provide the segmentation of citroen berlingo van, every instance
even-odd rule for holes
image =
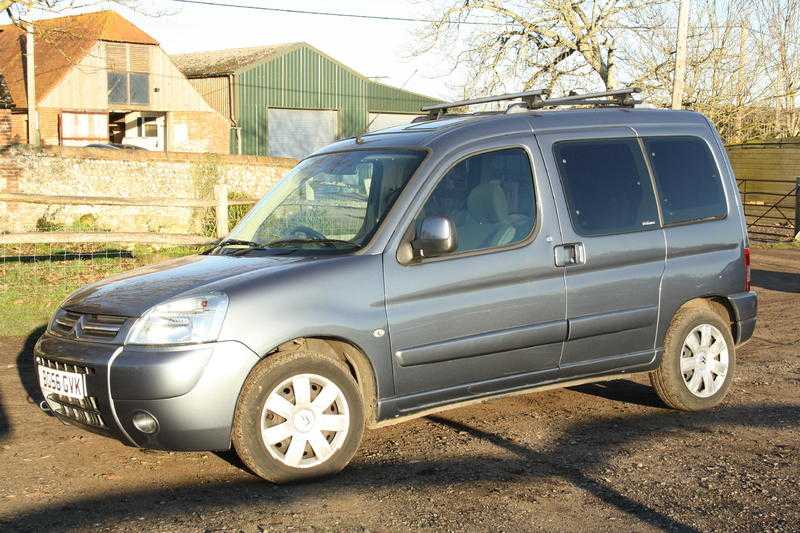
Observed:
[[[646,373],[665,405],[690,412],[717,406],[728,394],[736,368],[736,347],[751,337],[756,321],[756,294],[750,290],[748,236],[734,175],[721,140],[709,120],[695,112],[639,108],[629,89],[551,99],[539,91],[432,106],[423,120],[332,144],[303,159],[223,240],[201,254],[135,270],[79,289],[59,307],[35,348],[36,369],[47,406],[59,419],[139,447],[172,450],[235,450],[249,469],[269,481],[282,482],[334,473],[347,466],[366,430],[468,403],[511,394]],[[452,107],[512,99],[506,111],[454,114]]]

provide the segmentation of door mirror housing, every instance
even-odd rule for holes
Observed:
[[[430,258],[453,252],[457,247],[457,241],[455,227],[449,218],[442,216],[430,216],[423,219],[416,237],[412,242],[412,246],[417,257],[424,258]]]

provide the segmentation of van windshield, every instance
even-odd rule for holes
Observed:
[[[401,150],[381,151],[364,150],[326,154],[311,157],[299,163],[241,220],[219,247],[279,248],[352,251],[367,243],[425,156],[425,152]]]

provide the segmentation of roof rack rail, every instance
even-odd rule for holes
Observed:
[[[530,109],[536,109],[545,107],[565,105],[615,105],[623,107],[631,107],[637,103],[633,96],[641,92],[641,89],[637,87],[632,87],[601,92],[580,94],[573,92],[567,96],[534,102]]]
[[[566,96],[550,99],[548,90],[536,90],[470,99],[422,107],[421,111],[429,113],[423,120],[434,120],[442,117],[452,108],[485,103],[520,99],[523,101],[513,103],[507,108],[506,112],[518,107],[522,107],[529,110],[562,105],[594,105],[601,106],[614,105],[622,107],[633,107],[637,102],[632,95],[642,92],[640,88],[633,87],[600,92],[580,94],[573,92]]]
[[[427,112],[431,118],[440,118],[451,108],[478,104],[520,99],[529,106],[533,106],[537,102],[542,101],[542,97],[549,95],[549,90],[536,90],[477,98],[451,102],[422,107],[420,111]]]

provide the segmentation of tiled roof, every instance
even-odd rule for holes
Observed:
[[[113,11],[101,11],[79,15],[34,21],[36,91],[37,99],[41,100],[59,83],[71,68],[83,59],[97,41],[110,41],[154,45],[158,45],[157,41],[120,15]],[[2,25],[0,29],[0,72],[5,78],[10,93],[16,106],[20,108],[27,108],[27,103],[23,65],[24,61],[24,30],[14,25]]]
[[[200,52],[172,55],[171,59],[180,70],[188,77],[217,76],[231,74],[244,67],[266,61],[286,51],[303,45],[303,43],[285,43],[275,45]]]

